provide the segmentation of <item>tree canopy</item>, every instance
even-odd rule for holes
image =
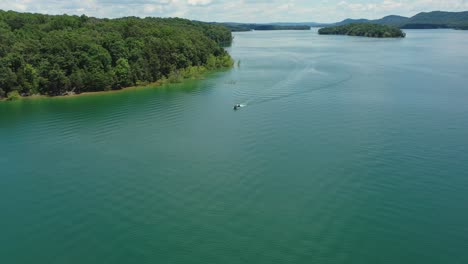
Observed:
[[[154,82],[167,77],[173,72],[193,67],[222,67],[232,65],[232,60],[222,46],[232,43],[232,36],[230,30],[222,26],[176,18],[142,18],[131,17],[116,19],[100,19],[84,16],[75,16],[61,15],[57,16],[0,11],[0,97],[10,94],[30,95],[35,94],[58,95],[73,92],[77,93],[115,89],[146,83]]]
[[[341,35],[358,36],[378,38],[401,38],[407,36],[401,29],[391,26],[382,25],[365,23],[354,23],[340,26],[330,27],[323,28],[319,30],[319,34],[324,35]]]

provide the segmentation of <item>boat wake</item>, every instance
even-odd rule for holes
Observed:
[[[313,80],[310,74],[319,74],[323,76],[328,74],[317,71],[316,68],[308,67],[288,76],[288,78],[278,83],[273,87],[261,90],[259,93],[247,95],[251,98],[244,100],[237,100],[242,102],[241,107],[257,105],[285,99],[291,97],[303,95],[325,89],[329,89],[350,81],[353,77],[350,73],[342,76],[337,81]],[[308,82],[308,85],[298,85],[306,78],[312,79]]]

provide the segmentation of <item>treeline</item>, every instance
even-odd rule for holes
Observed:
[[[213,69],[232,65],[232,59],[222,46],[231,44],[232,38],[230,30],[222,26],[174,18],[141,18],[132,17],[117,19],[100,19],[84,16],[72,16],[64,15],[56,16],[20,13],[10,11],[6,12],[0,10],[0,97],[21,95],[25,96],[34,94],[57,95],[108,90],[150,83],[173,76],[179,72],[187,73],[205,68]]]
[[[292,25],[288,26],[278,25],[258,25],[253,29],[256,30],[261,30],[259,31],[266,30],[310,30],[311,28],[310,26],[300,25]]]
[[[324,35],[341,35],[358,36],[378,38],[402,38],[406,36],[406,35],[401,29],[391,26],[373,24],[363,23],[354,23],[340,26],[330,27],[323,28],[319,30],[319,34]]]
[[[273,30],[310,30],[311,28],[310,26],[306,25],[286,25],[264,24],[254,24],[232,23],[212,23],[214,24],[218,24],[224,26],[228,28],[233,32],[242,32],[256,30],[262,31]]]

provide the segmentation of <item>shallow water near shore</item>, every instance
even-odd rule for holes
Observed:
[[[340,36],[320,36],[313,31],[274,31],[235,33],[234,45],[227,50],[241,64],[231,70],[208,75],[205,80],[195,80],[168,86],[70,98],[47,98],[0,103],[0,263],[266,263],[468,263],[468,49],[468,32],[451,30],[406,30],[406,39],[374,39]],[[231,107],[238,103],[246,106],[235,112]]]

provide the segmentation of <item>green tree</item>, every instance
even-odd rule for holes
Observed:
[[[50,72],[48,80],[49,80],[49,85],[50,89],[49,94],[54,95],[60,95],[64,93],[64,92],[68,90],[70,82],[65,73],[56,63],[53,68]]]
[[[16,90],[12,90],[14,91],[10,91],[7,95],[7,99],[11,101],[16,100],[18,100],[20,97],[20,95],[18,91]]]
[[[74,71],[73,72],[69,77],[70,83],[70,87],[74,93],[80,93],[84,91],[85,89],[85,73],[83,70],[79,69]]]
[[[206,61],[206,66],[208,69],[212,69],[216,68],[216,57],[212,55],[211,54],[208,58],[207,63]]]
[[[6,93],[17,89],[17,77],[15,73],[9,68],[4,66],[0,66],[0,86],[4,91]]]
[[[119,88],[123,87],[127,87],[133,84],[132,79],[130,66],[127,59],[122,58],[117,61],[116,66],[114,71],[117,79],[117,87]]]
[[[21,85],[22,88],[22,92],[28,94],[34,94],[39,92],[38,90],[39,80],[39,76],[36,69],[30,64],[26,64],[23,70],[23,82]]]

